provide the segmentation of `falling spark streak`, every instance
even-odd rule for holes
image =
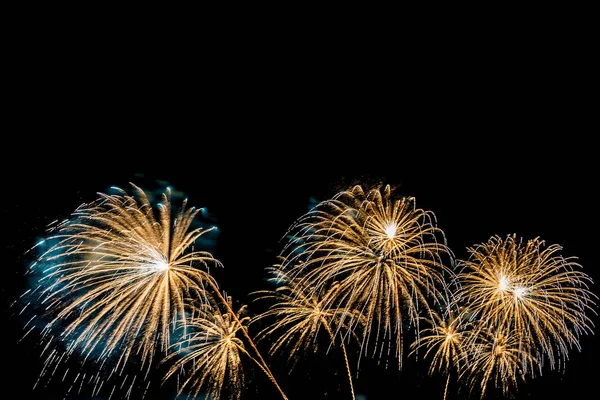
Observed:
[[[447,256],[452,262],[452,253],[445,243],[443,232],[435,226],[435,215],[431,212],[416,208],[414,197],[394,197],[390,185],[364,190],[360,185],[338,193],[331,199],[320,203],[293,224],[287,235],[288,241],[282,252],[282,267],[290,276],[305,280],[315,292],[324,291],[335,281],[339,286],[336,296],[329,301],[339,307],[359,310],[367,321],[361,344],[361,354],[366,354],[369,341],[374,340],[373,354],[381,353],[386,345],[378,343],[388,341],[388,353],[393,345],[400,369],[402,360],[402,321],[407,320],[418,335],[419,318],[422,312],[428,314],[432,308],[429,301],[440,302],[445,296],[445,280],[453,275],[442,259]]]
[[[334,284],[324,293],[315,291],[304,280],[287,276],[286,272],[278,268],[267,268],[271,275],[270,280],[280,285],[274,290],[257,291],[252,294],[257,296],[256,300],[270,300],[275,301],[268,310],[253,319],[252,324],[267,319],[272,319],[272,323],[261,330],[257,336],[258,340],[272,339],[272,344],[269,352],[271,356],[278,352],[287,350],[289,354],[288,360],[292,360],[291,368],[293,368],[301,353],[316,352],[318,345],[317,336],[323,329],[331,340],[330,347],[336,344],[336,336],[343,328],[349,336],[359,340],[350,324],[344,321],[360,318],[356,311],[331,306],[332,300],[339,296],[340,285]],[[355,398],[351,372],[349,364],[343,334],[339,341],[343,353],[352,399]]]

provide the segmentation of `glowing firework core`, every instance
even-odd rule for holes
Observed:
[[[515,297],[520,298],[522,298],[526,293],[526,288],[522,287],[518,287],[514,289],[514,293]]]
[[[162,260],[159,261],[158,261],[153,265],[157,270],[161,271],[165,271],[169,269],[169,264],[166,262]]]
[[[504,346],[500,345],[498,345],[497,347],[496,345],[495,351],[495,355],[498,356],[502,355],[502,354],[504,351]]]
[[[502,291],[506,291],[508,288],[508,280],[506,277],[502,276],[501,276],[499,280],[499,289]]]
[[[394,238],[396,234],[396,228],[397,230],[396,224],[392,222],[393,223],[390,223],[386,226],[385,231],[388,238],[389,240],[394,239]]]

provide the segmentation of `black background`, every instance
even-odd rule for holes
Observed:
[[[42,390],[31,391],[41,366],[34,336],[18,344],[22,323],[11,305],[28,286],[23,275],[31,258],[24,253],[44,234],[48,222],[68,216],[77,206],[113,186],[127,187],[130,181],[150,190],[159,190],[166,184],[187,195],[191,205],[207,208],[220,230],[215,254],[226,266],[218,274],[220,285],[241,303],[249,303],[248,293],[264,286],[264,268],[274,263],[286,230],[316,200],[324,200],[352,184],[388,183],[399,187],[402,194],[415,196],[419,207],[433,211],[457,258],[466,257],[466,247],[488,240],[491,236],[514,233],[525,238],[540,237],[549,244],[561,244],[565,256],[577,256],[586,273],[598,282],[597,241],[597,147],[593,136],[598,133],[595,66],[586,47],[558,41],[534,52],[472,46],[459,49],[434,40],[436,57],[405,57],[401,63],[375,50],[359,64],[351,48],[333,58],[326,50],[309,59],[283,49],[271,62],[272,49],[254,50],[240,39],[228,52],[237,55],[226,60],[197,51],[194,57],[178,48],[165,56],[171,46],[102,48],[100,37],[84,43],[59,45],[38,35],[27,50],[18,47],[12,65],[2,161],[3,275],[1,286],[5,367],[0,388],[20,394],[16,398],[61,399],[68,384],[57,382]],[[584,398],[596,390],[598,346],[596,335],[581,337],[582,352],[573,351],[563,374],[544,369],[544,376],[521,385],[515,398],[547,399]],[[368,399],[407,398],[442,398],[444,379],[427,376],[424,364],[407,358],[401,373],[367,361],[355,387]],[[349,398],[339,358],[330,357],[311,359],[289,377],[285,368],[275,370],[291,398]],[[268,383],[258,373],[248,384],[247,398],[276,398]],[[168,387],[148,394],[147,398],[174,398]],[[462,394],[451,393],[448,398],[461,398]]]

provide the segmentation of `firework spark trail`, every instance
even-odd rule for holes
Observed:
[[[559,254],[561,247],[557,245],[545,246],[544,242],[537,238],[524,242],[513,234],[503,238],[495,235],[487,242],[471,248],[469,260],[459,262],[462,270],[458,277],[462,288],[458,295],[460,301],[479,321],[479,329],[487,330],[491,327],[513,332],[516,337],[531,341],[535,351],[546,356],[552,369],[562,369],[572,348],[580,349],[579,336],[593,332],[593,324],[587,313],[595,313],[593,306],[597,297],[589,288],[592,283],[591,278],[580,270],[574,258],[564,258]],[[532,374],[536,371],[525,363],[524,368]]]
[[[339,295],[331,301],[344,308],[360,310],[367,322],[361,345],[361,354],[366,354],[369,342],[374,339],[373,354],[382,353],[384,345],[378,342],[388,340],[390,346],[395,343],[395,355],[401,369],[402,353],[402,321],[407,319],[418,335],[419,316],[423,312],[427,314],[431,309],[430,301],[441,302],[446,296],[446,279],[452,276],[452,270],[442,261],[445,256],[452,262],[452,253],[446,245],[443,233],[435,224],[435,215],[431,212],[416,208],[414,197],[395,198],[390,185],[366,190],[359,186],[340,192],[331,199],[320,203],[294,223],[286,236],[288,240],[282,252],[282,268],[292,276],[305,280],[318,292],[324,290],[335,280],[339,285]]]
[[[350,336],[358,340],[353,327],[345,320],[360,319],[356,312],[343,308],[331,307],[332,300],[339,296],[340,287],[336,284],[332,285],[326,292],[316,291],[308,285],[306,280],[291,277],[284,271],[276,267],[267,269],[271,276],[270,280],[279,285],[275,290],[254,291],[253,295],[257,296],[256,300],[270,300],[274,302],[267,311],[253,318],[252,323],[256,323],[265,319],[272,319],[272,323],[261,330],[257,336],[258,340],[272,339],[272,344],[269,352],[271,356],[280,351],[289,351],[288,360],[292,360],[291,369],[299,358],[301,352],[317,351],[318,343],[317,338],[320,331],[325,330],[331,341],[329,347],[336,345],[336,331],[345,330]],[[344,342],[344,338],[341,334],[340,341],[352,398],[355,398],[351,372]]]

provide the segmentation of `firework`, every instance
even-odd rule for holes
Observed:
[[[457,310],[448,309],[445,313],[441,315],[436,312],[432,312],[432,318],[425,318],[425,322],[429,327],[422,329],[417,340],[411,344],[412,354],[416,354],[421,349],[425,350],[423,357],[425,359],[431,357],[429,369],[429,374],[432,375],[438,371],[448,375],[444,392],[444,399],[446,399],[451,373],[454,371],[460,372],[468,363],[467,351],[471,333],[471,324],[464,320],[464,315]]]
[[[564,367],[570,348],[580,349],[579,338],[582,334],[593,332],[593,325],[588,313],[593,312],[596,296],[588,289],[592,279],[581,271],[574,258],[564,258],[559,254],[561,247],[557,245],[545,246],[544,242],[536,238],[525,242],[513,235],[502,238],[494,235],[488,242],[469,249],[470,259],[460,262],[462,270],[458,277],[461,285],[458,297],[468,313],[478,320],[478,329],[511,332],[514,336],[532,342],[533,350],[542,357],[547,357],[552,369]],[[523,360],[527,368],[528,356]],[[529,368],[532,375],[536,368]]]
[[[44,269],[39,288],[34,292],[40,292],[39,301],[46,310],[50,320],[43,329],[43,337],[48,338],[46,348],[57,342],[66,344],[66,353],[52,351],[46,360],[42,376],[48,371],[53,374],[57,366],[75,352],[97,363],[99,372],[109,364],[111,369],[108,375],[120,374],[132,358],[148,371],[158,350],[166,354],[171,344],[170,334],[178,327],[185,332],[189,319],[186,305],[190,299],[200,303],[200,309],[213,301],[210,292],[215,293],[230,314],[225,319],[233,321],[241,326],[241,322],[220,293],[217,283],[209,273],[210,267],[222,265],[208,251],[194,251],[193,245],[200,237],[213,229],[190,228],[200,209],[187,208],[187,200],[175,214],[171,206],[170,189],[163,193],[156,215],[147,196],[140,188],[132,185],[136,196],[131,196],[118,187],[115,195],[100,194],[100,198],[94,202],[80,206],[68,219],[57,227],[54,234],[44,242],[52,244],[32,267],[34,271]],[[281,393],[285,397],[245,329],[241,329],[263,370]],[[103,384],[98,371],[94,392],[99,391]],[[220,376],[210,377],[211,387],[221,380]],[[216,367],[208,373],[219,371]]]
[[[343,336],[358,339],[354,331],[351,327],[353,318],[360,319],[360,315],[347,309],[332,307],[332,300],[339,296],[340,285],[334,284],[325,292],[319,292],[314,290],[307,281],[297,278],[290,277],[283,271],[277,268],[268,268],[272,276],[271,280],[280,285],[273,291],[264,291],[254,292],[258,299],[268,299],[274,301],[273,305],[266,311],[253,319],[252,323],[271,318],[273,322],[258,333],[259,340],[268,339],[273,339],[270,351],[271,356],[280,351],[287,351],[293,367],[300,354],[312,351],[317,351],[318,343],[317,336],[324,331],[331,341],[330,346],[335,344],[337,336],[341,336],[339,342],[343,353],[352,399],[354,394],[351,372]]]
[[[418,330],[419,314],[430,309],[429,300],[441,299],[444,295],[445,274],[451,275],[451,270],[444,263],[443,257],[451,255],[441,230],[435,226],[435,215],[431,212],[416,208],[414,197],[395,197],[390,185],[365,191],[360,185],[341,192],[331,199],[318,204],[294,224],[288,233],[289,240],[282,252],[282,268],[292,276],[301,277],[312,285],[315,291],[322,291],[334,281],[339,285],[336,298],[330,300],[340,307],[359,310],[367,322],[361,344],[361,354],[367,353],[369,338],[374,339],[373,355],[381,357],[384,348],[395,347],[395,355],[401,369],[402,351],[402,321],[406,320]]]
[[[204,298],[204,284],[216,285],[207,268],[221,264],[208,252],[191,250],[194,242],[212,229],[190,228],[199,209],[188,208],[185,201],[173,217],[169,189],[164,193],[156,215],[145,192],[133,185],[136,197],[127,195],[125,191],[117,188],[117,195],[100,194],[99,200],[81,206],[44,241],[50,246],[39,258],[32,268],[34,272],[41,272],[38,301],[46,311],[47,321],[42,334],[50,342],[65,343],[67,356],[76,351],[85,358],[103,362],[109,357],[117,360],[110,365],[114,369],[123,368],[132,355],[148,369],[157,350],[165,351],[168,347],[170,335],[176,320],[186,325],[185,298]],[[66,357],[52,352],[46,362],[45,371]]]
[[[467,353],[465,367],[462,372],[460,378],[468,381],[472,391],[479,391],[483,400],[489,383],[493,381],[495,388],[500,388],[505,397],[517,388],[518,382],[524,381],[527,367],[534,366],[538,363],[531,350],[531,340],[521,337],[518,332],[512,331],[505,326],[500,326],[486,330],[478,330],[474,332],[473,343],[466,347]]]
[[[235,314],[231,314],[232,304],[231,296],[227,298],[228,305],[226,313],[222,313],[216,303],[210,304],[204,304],[192,309],[193,317],[187,322],[186,332],[181,341],[173,344],[174,351],[168,355],[165,361],[175,361],[165,376],[165,380],[175,374],[185,371],[185,377],[180,386],[178,395],[188,391],[188,398],[194,398],[203,393],[209,398],[219,399],[225,387],[229,388],[229,397],[239,399],[244,385],[244,372],[242,364],[242,354],[255,362],[262,368],[261,363],[251,356],[246,350],[243,342],[239,336],[245,325],[250,318],[244,315],[245,306],[241,307]]]

